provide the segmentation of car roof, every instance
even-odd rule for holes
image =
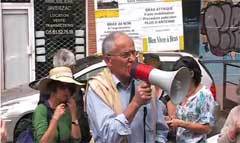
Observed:
[[[97,69],[106,67],[106,63],[102,60],[103,61],[100,61],[91,65],[90,65],[87,67],[77,72],[73,75],[75,77],[73,78],[78,78],[80,76],[85,75],[83,74],[90,72],[88,71],[96,70]]]
[[[188,53],[182,52],[146,52],[148,53],[143,53],[143,56],[150,55],[155,55],[159,56],[159,60],[164,62],[165,61],[176,61],[180,58],[184,56],[187,56],[194,57],[193,55]]]
[[[103,58],[101,55],[91,55],[93,56],[84,57],[86,58],[78,59],[76,62],[76,68],[74,72],[75,73],[76,73],[92,65],[97,63],[102,62]]]

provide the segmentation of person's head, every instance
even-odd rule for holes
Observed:
[[[135,49],[133,40],[127,35],[121,32],[114,32],[110,34],[103,40],[102,47],[102,51],[104,59],[108,67],[111,71],[119,80],[125,84],[126,84],[130,81],[130,77],[131,77],[129,72],[131,68],[133,63],[136,62],[137,58],[137,53]]]
[[[73,71],[74,69],[75,64],[76,66],[76,60],[74,55],[70,50],[62,48],[63,49],[59,49],[55,54],[53,58],[53,67],[57,67],[64,66],[70,67]]]
[[[49,81],[47,88],[48,91],[51,97],[52,96],[57,99],[55,100],[58,101],[60,103],[66,103],[71,96],[72,96],[76,89],[76,86],[73,84],[57,81],[54,81],[54,80],[50,82]]]
[[[45,93],[47,94],[45,95],[50,95],[50,98],[54,98],[55,100],[58,104],[67,102],[70,97],[72,96],[76,89],[76,87],[82,85],[82,84],[78,82],[73,79],[73,75],[71,69],[68,67],[55,67],[49,71],[49,76],[40,80],[37,87],[40,92]]]
[[[192,79],[195,86],[198,86],[200,84],[202,75],[201,72],[201,70],[198,64],[193,58],[194,57],[187,56],[183,56],[185,57],[181,57],[178,61],[177,60],[173,67],[173,70],[177,70],[181,68],[182,67],[186,67],[191,71],[192,75]]]
[[[158,69],[161,69],[161,62],[158,55],[152,54],[153,53],[148,53],[144,55],[144,60],[143,61],[144,63],[152,66]]]

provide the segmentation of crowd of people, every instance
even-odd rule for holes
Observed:
[[[211,131],[216,119],[214,112],[215,104],[216,104],[211,92],[206,86],[201,84],[201,70],[197,62],[191,57],[182,57],[173,65],[173,70],[177,70],[183,67],[187,67],[190,71],[191,75],[191,84],[186,96],[180,104],[174,105],[171,101],[171,95],[167,95],[160,87],[154,86],[147,82],[134,79],[129,72],[134,63],[138,61],[138,53],[135,48],[133,39],[126,34],[121,32],[114,32],[106,36],[102,44],[102,49],[103,59],[107,66],[103,71],[94,76],[89,79],[84,96],[80,89],[83,84],[73,79],[73,75],[75,60],[74,55],[69,51],[65,49],[59,50],[53,59],[54,68],[49,71],[49,75],[36,82],[32,87],[40,91],[40,101],[33,115],[33,129],[35,142],[44,143],[59,143],[90,142],[91,136],[95,143],[166,143],[170,140],[179,143],[202,143],[206,142],[207,136]],[[218,139],[218,143],[240,143],[240,105],[231,110]],[[148,61],[146,56],[145,63],[161,69],[160,61]],[[1,131],[1,139],[3,143],[6,139],[6,134]],[[82,127],[89,124],[91,131],[91,135],[88,127],[87,131]],[[82,118],[87,118],[86,122],[80,123]],[[1,120],[1,128],[5,127]],[[87,111],[87,117],[82,112]],[[86,107],[83,107],[83,102],[85,102]],[[85,101],[81,98],[85,96]],[[87,137],[82,135],[87,133]],[[80,103],[82,107],[78,107]]]

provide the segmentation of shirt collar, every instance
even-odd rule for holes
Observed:
[[[196,98],[202,88],[206,87],[204,86],[199,89],[198,90],[195,94],[187,99],[188,103],[189,102]]]
[[[132,78],[131,81],[128,87],[126,88],[125,87],[116,76],[112,74],[112,78],[115,85],[116,85],[117,89],[122,88],[128,89],[129,88],[131,87],[133,80]]]
[[[120,80],[114,75],[112,73],[112,77],[113,81],[116,85],[121,84]]]

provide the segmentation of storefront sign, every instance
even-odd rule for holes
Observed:
[[[74,32],[73,9],[73,0],[45,0],[45,19],[46,17],[45,26],[45,34],[48,36],[57,36],[55,35],[64,36],[74,36]]]

